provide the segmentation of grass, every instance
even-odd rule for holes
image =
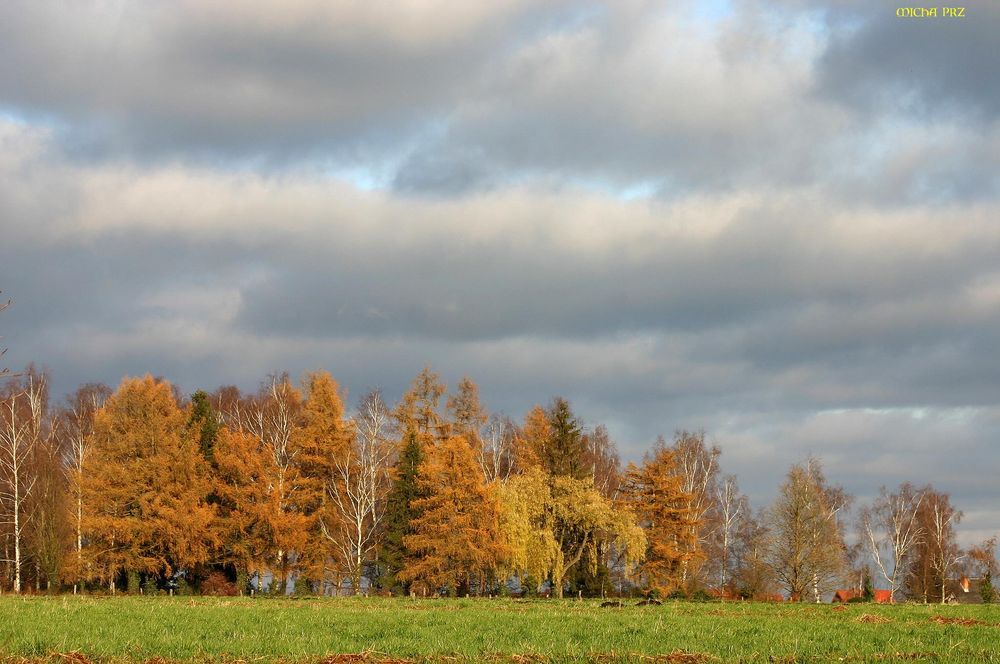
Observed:
[[[661,606],[600,608],[597,601],[512,600],[304,599],[90,597],[4,597],[0,598],[0,659],[11,661],[65,660],[67,664],[81,664],[88,659],[107,662],[136,662],[154,659],[178,660],[317,661],[327,657],[330,663],[380,659],[492,661],[641,661],[686,662],[731,661],[754,662],[889,661],[1000,662],[1000,607],[851,605],[841,610],[825,605],[666,602]],[[329,658],[342,653],[367,653],[365,658]]]

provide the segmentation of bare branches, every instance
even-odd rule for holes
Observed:
[[[860,525],[862,538],[877,569],[889,587],[891,601],[895,602],[895,594],[902,584],[902,576],[914,547],[922,541],[924,532],[918,521],[919,511],[926,492],[922,489],[918,490],[908,483],[903,483],[895,493],[889,493],[883,485],[880,495],[871,506],[863,509],[860,515]]]
[[[391,468],[395,451],[395,444],[391,437],[393,420],[380,392],[376,390],[371,392],[361,401],[355,421],[355,435],[344,453],[333,460],[332,473],[326,484],[327,496],[336,514],[337,528],[332,528],[321,518],[320,523],[323,536],[333,545],[351,580],[354,592],[359,593],[363,569],[374,551],[386,509],[386,497],[391,487]]]

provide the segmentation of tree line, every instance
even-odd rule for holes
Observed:
[[[0,392],[0,591],[162,592],[178,585],[203,593],[387,593],[424,596],[494,595],[512,592],[598,596],[627,592],[686,597],[771,598],[778,594],[800,601],[819,601],[836,588],[883,586],[897,600],[946,601],[949,581],[960,574],[978,575],[986,589],[995,566],[995,539],[961,552],[954,531],[962,516],[945,494],[928,485],[885,489],[851,519],[851,496],[827,481],[817,458],[792,464],[773,504],[754,510],[735,477],[720,470],[721,449],[700,432],[679,431],[668,441],[660,436],[640,464],[623,465],[605,426],[585,427],[564,398],[533,407],[520,421],[485,409],[474,381],[464,377],[450,393],[430,368],[421,372],[397,404],[388,404],[379,390],[370,391],[349,409],[342,389],[327,371],[309,372],[296,385],[287,374],[269,376],[253,394],[229,386],[185,396],[162,377],[125,378],[115,390],[103,384],[85,384],[59,404],[50,403],[47,375],[32,367],[6,380]]]

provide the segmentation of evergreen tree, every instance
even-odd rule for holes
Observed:
[[[862,583],[862,591],[861,596],[864,602],[872,602],[875,598],[875,593],[870,571],[866,567],[863,572]]]
[[[996,598],[996,592],[992,583],[992,575],[990,571],[987,571],[982,580],[980,586],[980,592],[981,598],[984,604],[992,604]]]
[[[418,499],[425,497],[425,493],[418,485],[417,479],[420,465],[424,458],[423,449],[416,432],[412,430],[406,434],[405,443],[394,471],[395,477],[387,501],[384,519],[385,531],[383,545],[378,555],[379,579],[378,583],[382,588],[401,590],[405,593],[409,593],[409,583],[400,581],[397,576],[404,565],[407,553],[403,538],[411,532],[411,522],[417,514],[414,504]]]
[[[187,426],[188,426],[189,435],[196,439],[202,455],[210,463],[214,463],[213,452],[220,425],[218,418],[211,404],[209,395],[204,390],[197,390],[191,397],[190,413]]]

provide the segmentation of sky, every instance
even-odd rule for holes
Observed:
[[[1000,2],[966,0],[965,18],[899,18],[896,3],[847,0],[442,2],[438,0],[249,2],[239,7],[218,0],[57,2],[14,0],[0,4],[0,289],[14,304],[0,315],[6,366],[46,366],[58,396],[89,380],[117,384],[123,375],[162,374],[188,392],[232,383],[251,391],[271,372],[328,369],[349,393],[349,404],[374,386],[396,399],[425,365],[450,385],[470,375],[489,409],[519,418],[533,405],[566,396],[586,425],[606,424],[625,460],[639,460],[659,434],[702,429],[721,446],[723,472],[734,473],[759,507],[771,500],[789,465],[816,454],[830,479],[866,501],[883,485],[931,482],[965,512],[960,535],[965,545],[1000,532],[1000,53]]]

